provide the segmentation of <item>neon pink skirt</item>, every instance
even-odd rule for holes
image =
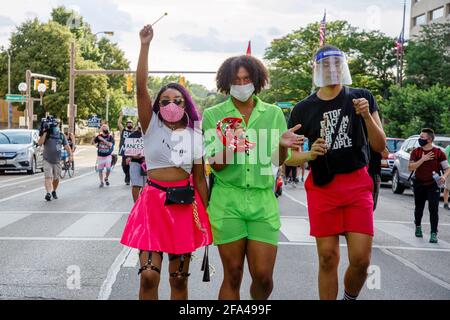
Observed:
[[[201,231],[194,218],[193,205],[175,205],[165,206],[166,197],[166,193],[156,188],[147,185],[131,211],[121,239],[121,244],[129,247],[146,251],[160,252],[178,255],[195,252],[199,248],[207,246],[212,244],[212,237],[211,228],[208,216],[200,196],[196,190],[195,195],[199,220],[203,231]],[[164,182],[152,180],[154,183],[164,187],[179,187],[188,185],[188,180],[173,182]]]

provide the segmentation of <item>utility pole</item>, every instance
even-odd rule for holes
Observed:
[[[74,40],[71,44],[70,59],[70,63],[69,86],[69,113],[70,111],[69,118],[69,132],[75,134],[75,43]]]
[[[6,51],[8,56],[8,94],[11,94],[11,56],[9,52],[10,51]],[[8,128],[11,129],[12,127],[12,103],[10,100],[8,103]]]
[[[27,98],[25,116],[26,122],[25,126],[26,125],[28,129],[32,129],[33,127],[33,112],[32,110],[34,101],[31,97],[31,71],[27,69],[26,74],[26,79],[27,89],[26,94]]]
[[[106,97],[106,123],[110,124],[109,123],[109,103],[110,99],[109,92],[108,90]]]
[[[404,53],[405,49],[404,45],[405,41],[405,30],[406,10],[406,0],[404,2],[403,21],[402,34],[401,36],[402,40],[400,56],[399,78],[399,80],[400,87],[403,87],[403,73],[404,57]]]

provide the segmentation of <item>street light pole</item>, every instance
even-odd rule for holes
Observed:
[[[11,56],[9,52],[10,51],[6,51],[8,56],[8,94],[11,94]],[[8,128],[11,129],[12,127],[12,103],[10,100],[8,103]]]
[[[106,99],[106,123],[109,123],[109,103],[110,99],[109,92],[107,92]]]
[[[112,31],[103,31],[99,32],[98,31],[95,35],[94,33],[94,37],[95,37],[100,34],[104,34],[110,36],[114,36],[114,32]]]
[[[75,42],[71,43],[70,57],[70,61],[69,82],[69,132],[75,134]]]

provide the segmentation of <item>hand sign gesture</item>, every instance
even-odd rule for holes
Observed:
[[[430,152],[426,154],[425,153],[422,155],[421,160],[424,162],[432,160],[434,160],[434,152]]]
[[[301,136],[294,133],[301,129],[302,125],[298,123],[298,125],[289,130],[283,134],[280,140],[280,146],[287,148],[294,149],[299,149],[301,144],[304,142],[304,136]]]
[[[151,25],[146,25],[140,32],[140,34],[141,44],[146,45],[150,44],[152,40],[154,35],[153,28]]]

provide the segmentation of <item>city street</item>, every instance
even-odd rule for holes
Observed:
[[[0,299],[59,299],[92,300],[96,299],[137,300],[139,284],[137,252],[124,247],[119,242],[132,202],[130,188],[124,185],[121,167],[116,167],[110,180],[112,184],[109,188],[99,189],[98,177],[94,171],[95,149],[90,146],[80,146],[75,154],[76,174],[72,179],[63,179],[58,191],[59,199],[48,203],[44,201],[43,175],[8,174],[0,177]],[[407,190],[404,195],[393,195],[388,184],[383,186],[375,216],[376,233],[371,267],[368,281],[361,295],[360,299],[407,300],[450,299],[450,211],[445,211],[440,203],[440,231],[438,244],[429,244],[429,216],[427,210],[424,217],[424,239],[417,239],[414,235],[413,214],[414,203],[411,191]],[[301,184],[296,188],[287,185],[280,200],[282,227],[278,257],[274,275],[275,287],[271,299],[280,300],[318,299],[317,278],[318,267],[315,242],[309,235],[305,190]],[[203,283],[200,268],[203,256],[203,250],[196,253],[192,261],[190,284],[190,300],[216,300],[222,277],[222,268],[217,249],[213,247],[210,252],[210,261],[212,274],[210,283]],[[166,300],[170,297],[166,257],[163,269],[159,298]],[[340,278],[340,295],[347,258],[345,243],[342,239]],[[242,288],[242,299],[249,299],[249,275],[246,271]]]

